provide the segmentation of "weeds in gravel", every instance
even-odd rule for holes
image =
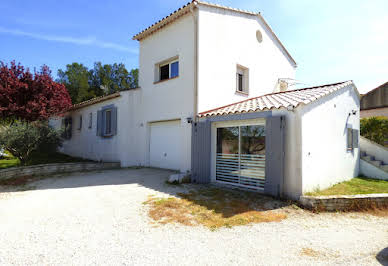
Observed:
[[[148,215],[160,224],[177,223],[189,226],[203,225],[213,230],[223,227],[229,228],[234,226],[245,225],[252,223],[269,222],[278,222],[288,217],[285,213],[277,209],[283,207],[283,203],[278,202],[271,205],[274,200],[256,193],[232,191],[215,188],[209,188],[207,189],[201,189],[187,193],[178,193],[179,197],[161,198],[150,197],[145,203],[150,206]]]

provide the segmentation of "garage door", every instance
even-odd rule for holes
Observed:
[[[180,146],[181,137],[180,120],[163,122],[156,123],[152,123],[150,127],[150,166],[159,168],[179,170],[180,168],[181,151]]]

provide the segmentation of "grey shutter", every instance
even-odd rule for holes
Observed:
[[[285,130],[285,116],[274,116],[266,118],[266,152],[265,175],[265,185],[264,189],[265,193],[269,194],[276,197],[281,197],[283,192],[284,168],[284,152]]]
[[[358,148],[359,144],[359,130],[355,129],[353,129],[353,148]]]
[[[192,173],[191,179],[193,183],[200,183],[205,184],[211,182],[210,174],[211,164],[211,124],[208,120],[204,122],[194,123],[192,125],[192,151],[191,166],[192,164],[191,175]]]
[[[68,139],[71,139],[72,137],[72,117],[69,117],[68,124]]]
[[[102,111],[97,111],[97,122],[96,135],[98,136],[102,136],[102,126],[103,122],[102,115]]]
[[[111,118],[111,133],[112,135],[116,135],[117,133],[117,107],[114,106],[112,109]]]

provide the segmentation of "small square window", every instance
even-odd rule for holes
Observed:
[[[240,93],[248,94],[249,92],[249,70],[248,68],[237,65],[236,78],[236,91]]]
[[[179,76],[179,62],[177,57],[175,57],[175,58],[164,61],[155,65],[155,82],[157,82],[174,78]]]

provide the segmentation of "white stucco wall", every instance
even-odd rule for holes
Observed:
[[[359,129],[360,104],[358,94],[352,85],[350,85],[307,105],[300,107],[301,123],[301,133],[302,191],[307,192],[317,189],[324,189],[334,184],[356,177],[359,173],[359,163],[360,149],[356,148],[352,151],[347,151],[347,125],[349,125],[354,129]],[[348,116],[353,110],[357,110],[357,114]]]
[[[279,78],[295,78],[295,68],[282,51],[279,45],[273,38],[258,16],[253,16],[211,7],[203,6],[199,6],[198,31],[198,100],[199,112],[204,111],[235,102],[243,100],[249,97],[253,97],[273,92]],[[249,68],[249,96],[236,93],[236,70],[237,64]],[[256,38],[256,30],[260,30],[263,36],[263,41],[259,43]]]
[[[131,148],[136,145],[134,125],[134,120],[133,103],[139,91],[126,91],[121,93],[120,97],[111,99],[69,112],[67,115],[72,117],[72,135],[71,139],[64,141],[61,151],[66,154],[73,156],[100,161],[113,162],[121,162],[122,166],[138,165],[140,161],[136,160],[135,150]],[[113,104],[117,107],[117,135],[110,138],[103,138],[96,135],[97,125],[97,111],[104,107]],[[49,123],[56,128],[60,128],[62,118],[53,118]],[[89,114],[92,113],[92,128],[89,128]],[[82,114],[82,129],[79,131],[79,119]]]
[[[142,161],[142,165],[148,166],[150,161],[149,146],[150,128],[152,122],[165,121],[181,119],[180,134],[180,138],[174,140],[179,143],[180,150],[180,171],[185,172],[191,169],[191,124],[187,123],[187,118],[194,116],[194,20],[192,14],[186,14],[178,20],[140,41],[139,68],[139,85],[141,88],[141,100],[136,110],[137,144],[137,156]],[[155,65],[163,61],[178,56],[179,58],[179,77],[173,79],[155,83]]]
[[[301,151],[302,147],[301,130],[301,118],[300,109],[296,109],[292,111],[289,111],[283,108],[278,110],[273,110],[272,113],[275,116],[285,116],[285,137],[284,144],[285,142],[284,150],[285,154],[284,161],[284,183],[283,187],[284,191],[284,196],[289,198],[298,199],[298,196],[302,194],[302,158]]]

